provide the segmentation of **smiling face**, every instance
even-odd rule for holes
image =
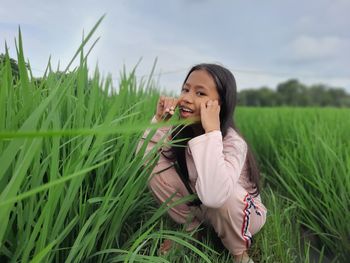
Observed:
[[[180,111],[181,118],[191,119],[200,121],[200,107],[202,102],[206,103],[209,100],[218,100],[220,104],[219,98],[219,94],[216,88],[215,82],[213,78],[207,71],[203,70],[194,70],[189,76],[183,86],[181,92],[178,103]]]

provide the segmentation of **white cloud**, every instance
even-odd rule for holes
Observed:
[[[326,59],[333,58],[341,54],[345,51],[344,49],[346,45],[348,45],[347,41],[339,37],[333,36],[318,37],[314,37],[306,35],[302,35],[297,37],[287,48],[291,55],[291,59],[297,61],[309,61],[322,60]]]
[[[186,0],[175,2],[171,5],[155,0],[144,3],[140,1],[73,1],[48,2],[43,0],[33,2],[15,0],[4,2],[0,11],[0,36],[6,38],[14,51],[13,37],[17,37],[17,25],[21,24],[26,56],[34,67],[43,71],[51,53],[54,67],[60,59],[62,67],[66,65],[81,42],[82,31],[90,29],[103,13],[108,13],[94,37],[102,36],[89,57],[89,65],[92,70],[97,60],[102,74],[111,73],[115,78],[119,78],[119,72],[124,64],[130,69],[143,57],[137,71],[138,76],[149,74],[155,58],[158,57],[156,73],[163,72],[168,73],[160,76],[160,84],[170,90],[178,90],[188,69],[198,62],[219,62],[232,68],[237,78],[238,89],[266,86],[274,87],[278,83],[292,77],[299,77],[306,74],[314,76],[315,82],[324,81],[329,84],[336,83],[350,89],[348,78],[350,67],[347,54],[350,49],[349,21],[347,17],[350,6],[346,1],[321,0],[315,8],[316,0],[306,3],[301,7],[289,12],[296,5],[294,1],[288,0],[282,4],[276,5],[277,1],[270,1],[254,5],[245,1],[213,3],[209,1],[188,4]],[[234,71],[243,67],[249,69],[258,68],[257,72]],[[279,74],[273,71],[286,71],[288,74]],[[320,21],[328,22],[320,26]],[[304,78],[306,82],[313,78]],[[16,10],[15,16],[11,10]]]

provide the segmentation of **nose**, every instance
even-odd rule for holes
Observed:
[[[193,103],[193,94],[192,96],[191,92],[187,92],[187,93],[182,94],[182,96],[181,96],[183,101],[186,103],[190,104]]]

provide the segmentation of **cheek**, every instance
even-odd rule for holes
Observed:
[[[198,99],[195,101],[195,104],[197,111],[200,111],[200,107],[201,107],[202,100]]]
[[[207,98],[200,98],[197,100],[197,104],[200,109],[200,106],[203,102],[206,106],[206,104],[210,99],[206,97]]]
[[[200,115],[201,103],[204,103],[206,106],[206,104],[209,99],[207,98],[198,98],[195,103],[196,107],[196,111],[198,115],[199,113]]]

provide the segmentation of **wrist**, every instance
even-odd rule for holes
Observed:
[[[209,133],[213,131],[220,131],[220,128],[208,128],[210,129],[205,129],[205,133]]]
[[[162,121],[161,117],[160,117],[157,115],[155,115],[155,118],[157,122],[158,122]]]

